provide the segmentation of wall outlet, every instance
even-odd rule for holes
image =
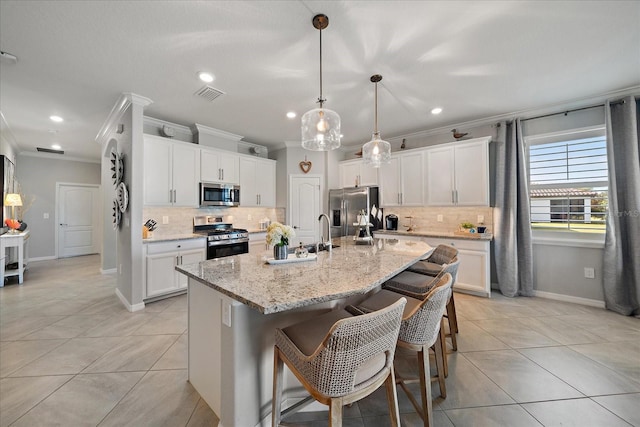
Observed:
[[[169,217],[167,216],[162,216],[162,224],[167,225],[165,224],[169,224]]]
[[[250,221],[252,220],[252,215],[250,214],[247,215],[247,220]]]
[[[221,301],[222,308],[221,312],[222,316],[222,323],[227,326],[231,328],[231,304],[230,302],[223,299]]]
[[[594,279],[595,277],[595,269],[593,268],[584,268],[584,276],[585,278]]]
[[[44,213],[43,216],[44,219],[49,219],[49,213]]]
[[[483,224],[484,222],[484,216],[482,215],[477,215],[477,220],[478,224]]]
[[[438,214],[437,217],[437,222],[443,222],[443,216],[442,214]]]

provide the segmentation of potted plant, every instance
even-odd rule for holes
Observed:
[[[267,228],[267,233],[266,238],[267,244],[274,246],[274,259],[287,259],[289,241],[295,236],[295,232],[290,226],[284,225],[278,222],[273,222]]]
[[[469,233],[471,233],[475,232],[475,225],[469,222],[462,222],[460,225],[460,227],[461,231]]]

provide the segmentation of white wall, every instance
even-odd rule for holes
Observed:
[[[31,207],[24,215],[24,221],[28,224],[28,228],[31,232],[29,242],[29,254],[31,258],[52,258],[56,255],[55,239],[56,225],[55,221],[56,205],[56,182],[84,184],[101,184],[101,173],[100,164],[65,160],[52,157],[38,157],[29,155],[19,154],[16,169],[16,177],[21,186],[22,192],[26,197],[36,197]],[[44,219],[44,213],[48,213],[49,219]]]

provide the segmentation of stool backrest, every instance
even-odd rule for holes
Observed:
[[[437,264],[449,264],[453,259],[457,257],[458,251],[457,249],[451,246],[440,244],[436,248],[429,258],[427,260],[430,262]]]
[[[451,290],[452,282],[452,277],[450,273],[445,273],[431,289],[418,306],[402,322],[398,339],[410,344],[432,346],[437,339],[441,322]]]

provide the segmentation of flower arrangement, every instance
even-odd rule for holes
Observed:
[[[295,232],[290,226],[284,225],[278,222],[272,222],[267,228],[267,234],[266,238],[267,244],[271,245],[280,246],[289,245],[289,240],[295,236]]]

